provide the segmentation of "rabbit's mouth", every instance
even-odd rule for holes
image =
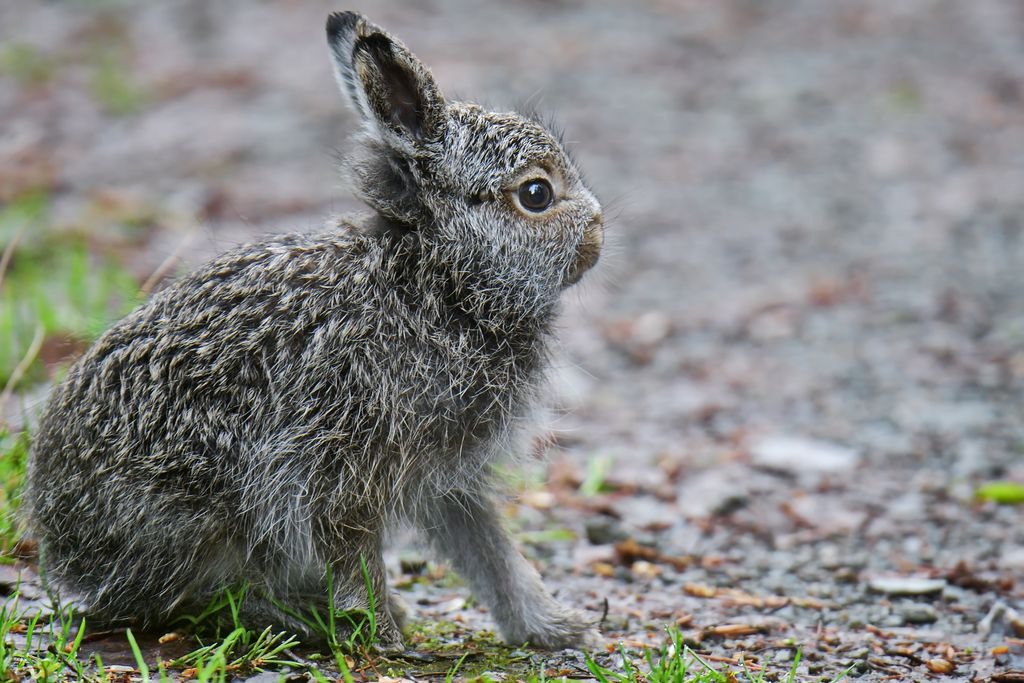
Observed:
[[[604,240],[603,216],[599,212],[585,229],[583,238],[578,248],[575,260],[564,283],[565,287],[571,286],[580,280],[583,274],[597,263]]]

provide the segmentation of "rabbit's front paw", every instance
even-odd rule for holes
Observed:
[[[392,591],[389,596],[387,607],[388,613],[399,630],[404,630],[408,622],[410,610],[405,600],[396,592]]]
[[[527,643],[534,647],[551,650],[570,648],[587,649],[596,649],[604,645],[604,640],[597,628],[597,621],[582,612],[558,606],[554,609],[539,611],[526,615],[522,623],[506,635],[505,640],[511,644]]]
[[[393,654],[406,650],[401,627],[393,615],[396,605],[389,600],[387,604],[383,610],[379,610],[374,638],[373,650],[382,654]],[[400,612],[400,618],[404,619],[404,612]]]

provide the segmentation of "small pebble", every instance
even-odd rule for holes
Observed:
[[[605,545],[620,542],[625,540],[629,537],[629,533],[624,530],[621,524],[616,520],[603,517],[587,521],[585,525],[585,533],[588,541],[594,545]]]
[[[920,603],[911,603],[900,607],[899,612],[904,624],[930,624],[938,621],[938,615],[935,609],[931,605]]]
[[[910,576],[912,577],[873,577],[868,582],[868,586],[871,590],[892,595],[923,595],[941,592],[946,585],[946,580]]]
[[[864,675],[870,671],[870,664],[865,660],[858,660],[860,661],[850,662],[849,669],[851,674],[857,676]]]

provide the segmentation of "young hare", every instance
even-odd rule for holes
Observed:
[[[488,606],[506,642],[552,648],[593,645],[600,639],[591,619],[554,601],[504,529],[495,500],[491,466],[512,444],[539,396],[561,293],[595,264],[604,238],[601,208],[557,138],[532,119],[444,99],[430,72],[404,45],[356,13],[335,13],[325,26],[338,82],[364,124],[348,166],[357,193],[373,210],[368,216],[338,220],[319,236],[287,235],[231,251],[162,291],[103,335],[55,389],[35,439],[24,497],[29,532],[38,539],[48,587],[100,621],[156,625],[198,610],[224,587],[249,585],[242,607],[244,619],[308,634],[308,627],[293,615],[327,607],[327,571],[333,578],[333,604],[338,610],[368,607],[363,561],[373,590],[381,648],[402,648],[402,610],[387,589],[381,549],[389,526],[411,522]]]

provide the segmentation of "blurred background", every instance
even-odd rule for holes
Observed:
[[[787,551],[786,570],[828,572],[827,557],[855,558],[871,545],[859,568],[951,567],[965,557],[991,571],[1023,576],[1024,542],[1016,509],[977,506],[975,492],[992,481],[1024,481],[1024,5],[1013,0],[713,0],[464,2],[462,0],[352,3],[405,41],[433,70],[444,92],[501,109],[529,106],[552,116],[606,208],[610,243],[597,272],[568,294],[556,388],[561,409],[553,416],[551,486],[603,495],[613,540],[632,533],[679,554]],[[0,2],[0,246],[10,246],[0,291],[0,387],[9,386],[5,415],[13,431],[39,410],[48,380],[107,324],[133,306],[138,292],[239,242],[275,232],[317,230],[327,215],[360,208],[340,183],[336,160],[355,124],[335,88],[322,31],[327,12],[346,7],[316,0],[133,2]],[[586,528],[592,547],[604,529]]]
[[[433,0],[355,4],[408,43],[432,68],[448,96],[476,99],[496,108],[535,107],[555,119],[608,211],[610,240],[600,271],[569,296],[562,392],[573,413],[562,427],[591,448],[648,456],[669,451],[714,461],[726,435],[766,428],[821,432],[882,451],[912,451],[918,433],[1015,423],[1019,427],[1024,336],[1024,7],[1013,1],[793,2],[723,1],[469,3]],[[324,16],[340,6],[326,2],[8,2],[0,4],[0,242],[21,241],[6,272],[0,334],[0,386],[29,350],[40,322],[46,328],[38,358],[18,387],[42,379],[133,301],[134,291],[237,243],[270,233],[319,229],[326,215],[360,208],[339,181],[336,162],[355,123],[336,90],[322,35]]]

